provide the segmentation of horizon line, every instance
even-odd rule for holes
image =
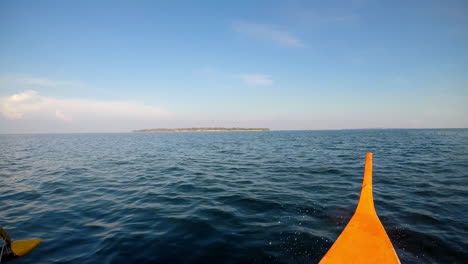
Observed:
[[[401,127],[403,128],[350,128],[328,129],[271,129],[268,131],[257,131],[259,132],[263,132],[286,131],[333,131],[354,130],[441,130],[448,129],[446,130],[468,129],[468,127],[445,127],[423,128],[407,128]],[[39,135],[52,134],[136,134],[132,131],[128,131],[126,132],[35,132],[13,133],[0,133],[0,135],[36,135],[41,134]],[[204,133],[216,133],[219,131],[207,131]],[[226,131],[222,133],[229,132],[230,131]],[[257,132],[256,130],[251,132]],[[147,132],[150,133],[152,132]],[[170,133],[172,132],[167,132]],[[189,133],[191,132],[186,132]],[[201,132],[196,132],[199,133]]]

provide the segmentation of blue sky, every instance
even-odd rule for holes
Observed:
[[[0,1],[0,133],[59,132],[122,132],[140,128],[210,126],[268,127],[276,129],[417,128],[442,127],[468,127],[468,1],[214,1]]]

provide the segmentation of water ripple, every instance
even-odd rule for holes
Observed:
[[[11,234],[14,239],[43,238],[44,242],[28,256],[18,259],[18,263],[317,263],[328,249],[352,216],[359,195],[365,152],[374,152],[374,195],[377,211],[403,263],[464,263],[468,257],[468,184],[468,130],[389,130],[220,133],[9,135],[0,135],[0,222]]]

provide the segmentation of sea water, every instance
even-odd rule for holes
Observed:
[[[353,214],[360,192],[365,154],[372,151],[374,155],[374,197],[377,212],[400,258],[403,263],[465,263],[468,259],[468,129],[443,129],[439,130],[364,130],[177,133],[69,134],[0,135],[0,223],[14,239],[43,238],[43,243],[30,254],[14,263],[300,263],[317,263],[329,249]]]

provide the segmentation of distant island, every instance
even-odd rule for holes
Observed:
[[[157,128],[153,129],[148,129],[134,130],[131,132],[142,133],[164,132],[241,132],[260,131],[270,131],[270,129],[268,128],[176,128],[172,129],[166,128]]]

